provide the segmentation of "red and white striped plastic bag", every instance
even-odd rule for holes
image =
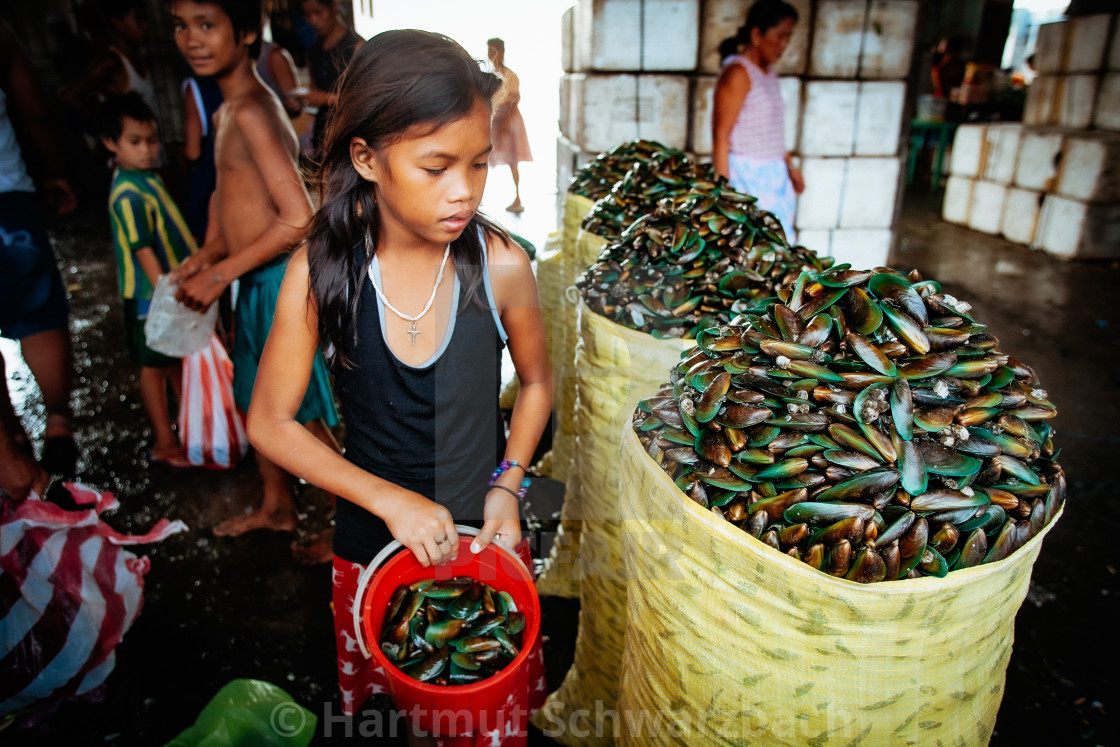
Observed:
[[[216,334],[202,350],[182,359],[182,391],[179,416],[179,435],[188,459],[192,465],[220,468],[232,467],[248,452],[249,444],[244,423],[244,417],[235,404],[233,394],[233,364]]]
[[[71,697],[86,695],[103,683],[115,665],[115,648],[138,615],[143,602],[143,578],[150,566],[149,560],[122,549],[122,545],[152,543],[188,528],[183,522],[161,519],[150,532],[140,536],[121,534],[101,521],[99,515],[120,505],[111,493],[99,493],[82,485],[67,483],[66,487],[77,504],[86,510],[69,511],[34,496],[18,503],[0,492],[0,652],[0,718]]]

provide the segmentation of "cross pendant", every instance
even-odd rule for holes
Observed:
[[[416,327],[416,323],[414,320],[411,324],[411,328],[406,332],[411,335],[411,346],[415,347],[416,336],[421,333]]]

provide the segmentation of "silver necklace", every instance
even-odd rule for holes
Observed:
[[[411,323],[411,327],[407,332],[411,337],[411,346],[415,347],[416,336],[421,333],[417,328],[417,323],[432,307],[443,276],[451,245],[447,244],[431,295],[422,311],[416,317],[405,314],[392,305],[378,285],[374,275],[373,265],[370,263],[369,275],[376,292],[382,303],[399,317]]]

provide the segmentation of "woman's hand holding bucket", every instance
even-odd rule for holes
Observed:
[[[471,553],[478,554],[496,538],[507,550],[516,547],[521,541],[521,530],[518,499],[516,495],[494,485],[487,494],[484,511],[484,523],[481,530],[470,546]]]
[[[450,512],[444,507],[415,492],[401,491],[381,515],[395,539],[411,551],[422,566],[439,566],[456,559],[459,548],[459,536]]]

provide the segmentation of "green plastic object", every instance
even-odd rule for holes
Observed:
[[[315,735],[317,718],[312,712],[296,703],[288,693],[271,683],[252,679],[237,679],[226,684],[203,709],[195,723],[168,743],[168,747],[306,747]]]

